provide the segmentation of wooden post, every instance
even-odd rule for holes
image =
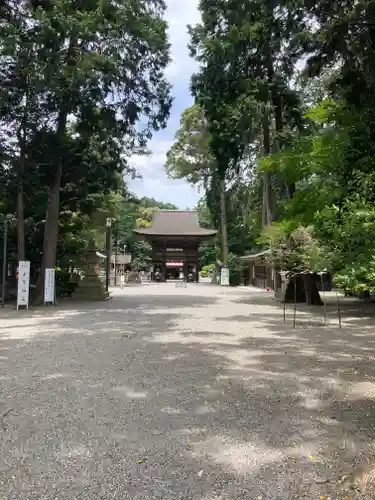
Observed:
[[[338,293],[336,293],[337,305],[338,316],[339,326],[340,330],[342,328],[342,324],[341,313],[340,301]]]
[[[327,311],[326,302],[325,291],[323,291],[324,287],[324,272],[319,272],[318,275],[319,273],[321,284],[321,291],[323,298],[324,316],[324,322],[326,325],[327,321]]]
[[[293,328],[297,327],[296,326],[296,321],[297,303],[297,275],[294,275],[294,306],[293,323]]]

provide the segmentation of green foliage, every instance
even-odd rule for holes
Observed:
[[[6,13],[6,22],[0,22],[0,75],[3,83],[0,93],[0,120],[1,160],[10,174],[6,181],[9,201],[18,197],[18,247],[37,239],[35,255],[43,256],[42,269],[54,266],[60,228],[60,247],[65,236],[67,246],[70,234],[76,241],[70,250],[82,248],[84,240],[93,236],[94,226],[102,224],[92,215],[112,211],[105,197],[111,192],[121,192],[123,175],[129,172],[126,159],[134,152],[142,150],[154,131],[165,126],[171,104],[170,87],[165,78],[164,71],[169,61],[169,48],[166,22],[163,18],[165,6],[162,0],[143,0],[110,2],[57,0],[52,3],[24,0],[6,0],[2,11]],[[36,202],[37,213],[32,215],[30,198]],[[30,227],[37,225],[37,234],[30,234]],[[77,233],[86,233],[85,237],[74,238]],[[15,212],[11,202],[6,211]],[[45,241],[40,249],[40,239]]]
[[[213,221],[218,224],[220,213],[218,179],[225,176],[229,245],[237,255],[256,240],[263,225],[261,244],[270,246],[274,263],[286,270],[297,272],[318,271],[329,268],[334,271],[337,283],[347,290],[373,292],[375,197],[375,111],[373,91],[375,85],[373,39],[374,5],[370,0],[365,0],[358,5],[351,2],[344,3],[339,0],[308,3],[285,1],[271,3],[254,0],[244,3],[239,0],[217,1],[202,0],[199,5],[203,21],[192,30],[192,51],[199,62],[199,71],[193,81],[193,92],[204,113],[210,140],[210,153],[216,161],[217,179],[213,175],[206,197]],[[258,176],[252,169],[240,189],[236,169],[247,154],[251,162],[257,164]],[[297,75],[293,63],[299,58],[307,59],[306,69]],[[241,230],[242,224],[251,237],[243,244],[247,237]],[[292,78],[298,84],[291,87]]]
[[[203,266],[200,272],[200,276],[204,278],[210,277],[212,275],[216,268],[216,264],[209,264]]]
[[[138,241],[134,241],[131,247],[132,262],[131,266],[133,270],[143,270],[145,271],[149,269],[151,262],[151,256],[150,258],[151,250],[151,246],[146,242]]]
[[[215,167],[215,160],[211,154],[210,145],[211,137],[208,131],[207,121],[204,116],[203,109],[196,104],[186,109],[182,115],[179,128],[175,135],[175,142],[171,147],[167,154],[167,159],[165,167],[167,173],[170,178],[179,179],[183,178],[193,185],[207,185],[210,178]]]
[[[196,105],[186,110],[181,120],[181,126],[176,136],[177,140],[168,153],[166,170],[169,175],[176,178],[184,178],[193,184],[200,183],[205,187],[206,194],[198,204],[197,209],[201,226],[208,228],[220,228],[220,199],[219,188],[216,183],[217,177],[213,171],[214,162],[207,149],[207,132],[204,128],[198,139],[193,132],[200,126],[205,123],[201,115],[201,108]],[[249,165],[244,165],[238,168],[239,177],[235,178],[225,194],[229,251],[242,255],[252,248],[259,230],[260,220],[256,220],[256,211],[260,202],[259,195],[259,179],[254,179]],[[210,243],[200,246],[200,262],[204,265],[214,262],[219,255],[219,235],[214,245]],[[249,208],[248,212],[244,213],[244,208]]]
[[[281,222],[278,227],[280,234],[275,236],[277,242],[284,245],[284,250],[289,252],[285,263],[279,254],[278,259],[288,268],[304,269],[299,253],[290,239],[291,232],[301,225],[309,232],[317,243],[324,251],[335,273],[335,282],[349,291],[349,286],[354,291],[370,291],[372,280],[372,266],[374,251],[374,211],[375,189],[373,169],[375,157],[371,142],[371,128],[368,123],[363,123],[363,115],[342,100],[331,101],[327,99],[311,108],[308,114],[314,125],[312,132],[308,137],[297,138],[293,147],[259,162],[262,169],[270,168],[273,172],[277,172],[287,179],[291,171],[295,176],[298,188],[292,200],[281,205]],[[295,257],[294,263],[290,259],[290,253]]]
[[[118,245],[119,249],[126,247],[126,251],[132,254],[132,264],[134,269],[141,270],[148,270],[151,260],[151,247],[147,242],[137,239],[136,235],[132,232],[135,227],[147,227],[151,225],[152,221],[152,216],[154,212],[161,209],[170,210],[175,210],[178,208],[172,204],[160,202],[152,198],[143,197],[139,198],[129,194],[120,200],[117,211],[117,223],[114,244]]]
[[[375,254],[372,258],[367,261],[365,265],[359,263],[355,263],[346,266],[337,273],[334,277],[334,285],[347,292],[366,292],[375,293]]]
[[[228,258],[229,280],[230,285],[233,286],[237,286],[240,284],[243,267],[238,258],[238,256],[232,253],[229,253]]]
[[[330,257],[326,249],[322,247],[320,242],[313,236],[313,228],[307,228],[302,226],[294,227],[294,221],[272,225],[264,231],[262,241],[267,243],[272,252],[270,258],[276,267],[282,270],[295,273],[314,272],[320,272],[326,270],[330,267]]]
[[[199,259],[200,265],[204,267],[217,260],[219,252],[218,246],[216,244],[208,243],[204,243],[200,246],[199,251]]]
[[[249,252],[259,243],[270,246],[275,263],[288,270],[299,272],[332,268],[338,285],[349,291],[371,292],[374,288],[375,222],[375,138],[373,1],[364,0],[359,3],[324,0],[317,2],[241,0],[200,0],[201,23],[190,29],[192,54],[199,64],[191,84],[196,103],[185,111],[165,165],[169,177],[186,179],[205,191],[198,209],[202,227],[221,227],[223,255],[229,251],[228,264],[234,276],[239,276],[240,266],[235,256]],[[130,173],[127,160],[133,152],[143,150],[153,131],[165,126],[170,104],[170,90],[163,73],[169,58],[163,0],[143,0],[107,2],[61,0],[50,2],[4,0],[0,8],[4,21],[0,23],[0,76],[3,83],[0,93],[0,212],[11,216],[9,251],[16,255],[15,219],[17,209],[24,223],[27,257],[38,262],[41,252],[47,253],[53,266],[53,240],[59,225],[58,259],[78,261],[88,244],[104,247],[104,221],[108,215],[117,219],[115,243],[132,251],[136,267],[147,267],[150,248],[132,235],[133,226],[149,227],[154,210],[173,206],[130,196],[123,181],[123,173]],[[205,266],[217,261],[220,239],[201,248],[201,262]],[[294,66],[298,59],[307,61],[306,68],[298,74]],[[26,200],[20,213],[16,200]],[[54,215],[59,201],[59,221]]]

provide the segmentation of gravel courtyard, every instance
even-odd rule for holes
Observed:
[[[346,472],[359,462],[374,459],[375,415],[375,331],[364,321],[360,324],[347,321],[340,330],[335,323],[322,327],[320,318],[304,318],[293,330],[290,317],[284,325],[281,311],[267,293],[245,289],[226,289],[203,284],[179,288],[172,284],[144,285],[115,290],[112,300],[107,303],[87,305],[68,302],[54,309],[22,311],[0,310],[0,499],[15,500],[185,499],[198,500],[260,499],[265,500],[318,499],[375,498],[371,487],[361,496],[334,482],[318,485],[315,480]]]

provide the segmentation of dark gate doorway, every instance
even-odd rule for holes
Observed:
[[[178,280],[183,267],[183,263],[181,262],[168,262],[167,260],[166,267],[166,280]]]

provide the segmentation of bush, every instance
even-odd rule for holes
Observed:
[[[345,268],[335,274],[334,279],[334,285],[347,293],[362,293],[369,294],[375,292],[375,261],[372,260],[365,263],[360,263],[346,266]]]
[[[243,267],[238,258],[235,254],[229,253],[228,257],[228,261],[229,277],[230,286],[236,286],[240,285],[242,275]],[[200,276],[204,278],[212,276],[216,269],[216,264],[210,264],[203,267],[200,272]],[[220,275],[220,269],[219,271],[219,277]]]
[[[70,280],[71,276],[71,274],[68,270],[57,268],[56,267],[55,274],[55,282],[56,286],[63,286],[68,284]]]
[[[71,296],[75,290],[78,284],[77,277],[76,275],[72,275],[68,270],[64,269],[56,268],[55,273],[55,278],[56,296]]]
[[[209,277],[211,276],[215,269],[216,265],[214,264],[210,264],[203,267],[202,268],[200,272],[200,276],[204,278]]]

